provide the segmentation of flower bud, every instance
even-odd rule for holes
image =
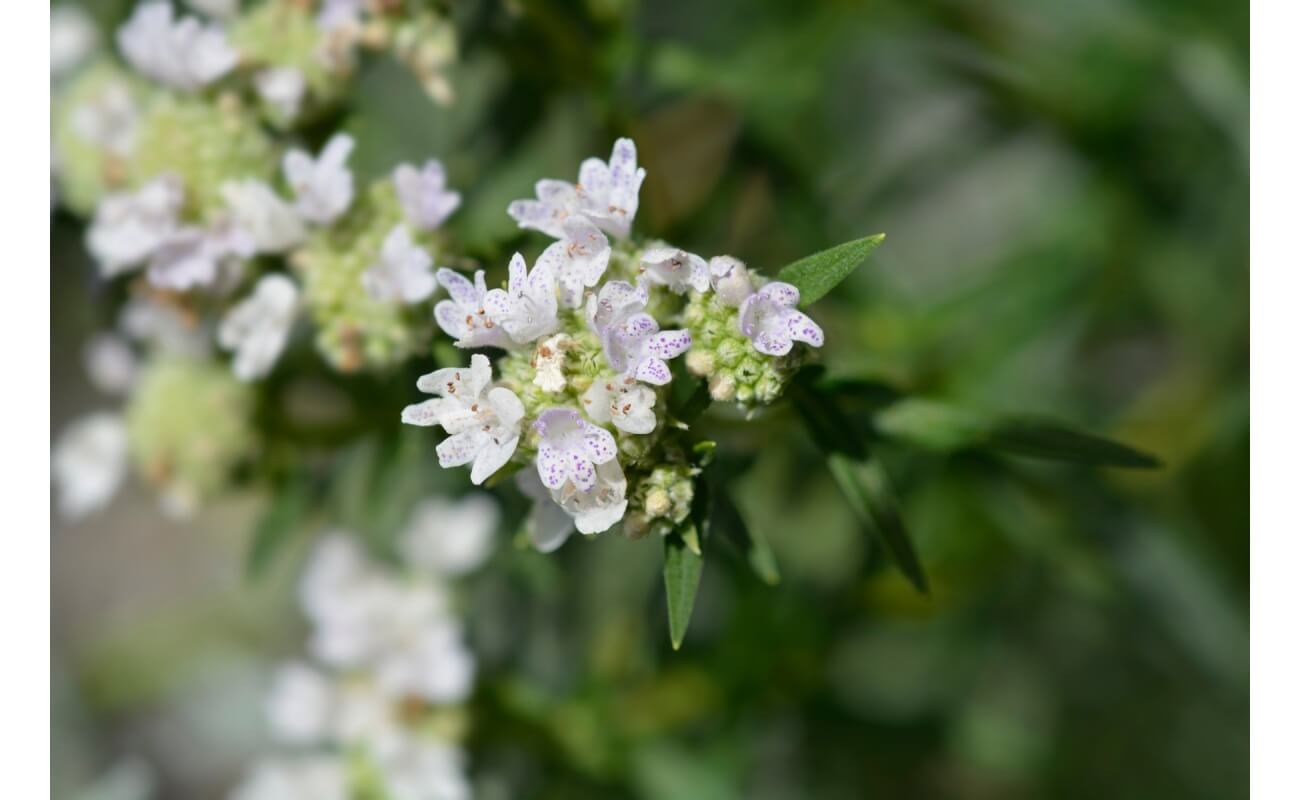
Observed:
[[[714,354],[706,350],[693,348],[686,354],[686,366],[691,373],[699,377],[707,377],[715,371],[715,363]]]
[[[710,260],[710,275],[713,288],[723,303],[731,307],[739,307],[744,300],[755,291],[748,269],[742,262],[730,256],[718,256]]]

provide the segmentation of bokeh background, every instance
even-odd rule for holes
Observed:
[[[454,107],[440,108],[394,63],[369,61],[345,124],[360,142],[353,165],[371,177],[402,161],[441,156],[467,201],[451,224],[475,258],[500,267],[516,247],[534,256],[540,243],[519,233],[503,209],[542,176],[569,177],[583,156],[605,153],[616,135],[634,136],[648,171],[638,228],[705,255],[729,252],[768,274],[800,255],[880,230],[889,237],[869,263],[818,306],[830,369],[981,411],[1041,411],[1140,446],[1165,462],[1156,472],[1096,471],[979,454],[888,453],[933,591],[921,597],[868,545],[794,418],[771,417],[751,435],[736,425],[723,446],[751,459],[734,499],[775,550],[783,581],[768,588],[733,557],[710,560],[683,650],[668,647],[657,542],[605,535],[542,557],[503,538],[498,554],[474,582],[469,623],[483,666],[470,745],[481,796],[565,798],[1207,798],[1245,797],[1248,784],[1248,143],[1248,4],[1206,0],[966,0],[787,3],[776,0],[523,2],[451,2],[462,44]],[[53,523],[54,782],[57,798],[220,798],[267,741],[259,707],[271,666],[303,646],[292,586],[310,531],[254,582],[243,573],[251,525],[267,498],[251,489],[182,524],[162,517],[147,490],[132,485],[108,512],[75,525]],[[52,226],[54,426],[105,404],[82,377],[81,347],[111,315],[83,248],[81,222],[58,212]],[[414,492],[461,488],[463,476],[416,473]],[[110,31],[130,3],[84,2]],[[357,449],[391,444],[397,409],[383,411],[386,442],[356,441]]]

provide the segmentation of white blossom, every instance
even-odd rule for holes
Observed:
[[[408,619],[404,627],[394,627],[394,640],[374,666],[375,679],[382,690],[398,697],[418,697],[431,703],[450,704],[464,702],[472,691],[477,661],[464,643],[462,630],[458,622],[442,613],[432,617],[426,614]],[[401,614],[386,618],[401,620]]]
[[[579,532],[585,535],[592,535],[606,531],[624,517],[628,503],[626,498],[627,482],[617,458],[596,466],[595,481],[591,488],[582,491],[571,479],[550,492],[552,499],[564,513],[568,515]]]
[[[141,293],[130,298],[119,313],[118,328],[130,338],[147,346],[169,354],[189,356],[204,356],[211,352],[206,330],[181,314],[176,308]]]
[[[261,70],[254,77],[254,85],[260,97],[282,120],[291,121],[297,117],[307,88],[306,80],[301,70],[293,67],[279,66]]]
[[[421,426],[440,425],[450,436],[436,447],[440,465],[446,468],[472,463],[471,480],[477,486],[507,463],[518,445],[524,411],[522,403],[512,391],[503,387],[491,388],[491,365],[483,354],[473,354],[470,368],[446,368],[422,376],[416,384],[421,391],[439,396],[405,408],[402,413],[402,422]]]
[[[118,45],[127,61],[140,72],[172,88],[187,91],[197,90],[222,77],[238,64],[240,54],[230,46],[223,31],[216,26],[204,24],[194,17],[174,19],[171,3],[163,1],[142,3],[117,34]]]
[[[265,711],[272,733],[284,742],[292,744],[310,744],[324,740],[330,732],[335,709],[334,688],[329,678],[313,667],[301,662],[291,662],[280,667],[276,672],[265,706]]]
[[[346,800],[350,797],[347,766],[340,757],[331,755],[301,755],[296,757],[262,761],[232,793],[231,800]]]
[[[629,378],[622,377],[594,381],[589,389],[582,395],[582,402],[587,415],[597,423],[611,423],[620,430],[634,434],[649,434],[656,428],[657,420],[653,409],[656,401],[656,394],[652,389]]]
[[[102,148],[109,154],[122,158],[130,156],[141,113],[136,100],[126,82],[121,80],[114,80],[104,84],[95,95],[79,105],[72,111],[71,126],[78,136],[87,142]]]
[[[461,193],[448,189],[445,169],[439,160],[429,160],[421,169],[409,164],[402,164],[395,168],[393,175],[394,185],[405,216],[409,223],[422,230],[436,230],[461,204]]]
[[[83,358],[87,373],[91,382],[99,391],[112,395],[125,395],[134,384],[139,372],[139,364],[137,356],[126,339],[113,333],[101,332],[92,337],[87,343],[83,353]]]
[[[578,411],[568,408],[550,408],[540,413],[532,426],[540,438],[537,457],[537,470],[543,484],[549,489],[559,489],[569,480],[580,492],[589,490],[596,485],[595,467],[616,458],[617,449],[613,435],[606,430],[585,420]]]
[[[551,179],[541,179],[535,186],[536,200],[514,200],[508,205],[507,213],[515,220],[521,229],[535,229],[557,239],[564,237],[564,222],[578,212],[579,198],[576,187],[568,182]]]
[[[255,253],[255,244],[249,235],[227,220],[205,229],[192,226],[181,227],[173,232],[151,254],[146,277],[156,287],[178,291],[187,291],[195,288],[211,286],[223,277],[223,269],[234,268]],[[225,277],[239,277],[236,273]]]
[[[74,421],[58,437],[51,456],[52,477],[58,491],[58,506],[61,513],[68,518],[80,518],[107,505],[124,481],[127,469],[127,436],[125,424],[119,415],[107,412],[97,412]]]
[[[523,470],[516,474],[516,484],[521,493],[532,500],[533,504],[525,524],[525,531],[531,543],[540,553],[549,553],[559,548],[569,537],[574,529],[574,520],[564,508],[553,497],[551,491],[542,484],[540,477],[535,470]]]
[[[728,306],[739,307],[754,291],[752,279],[744,263],[731,256],[716,256],[709,261],[709,282],[718,297]]]
[[[560,289],[560,301],[567,308],[576,308],[581,305],[585,289],[596,285],[608,267],[611,251],[608,239],[590,220],[580,215],[567,218],[562,226],[562,238],[548,246],[539,258],[538,264],[554,264],[556,279]]]
[[[466,776],[465,755],[458,747],[438,740],[407,738],[399,746],[382,751],[377,759],[389,800],[470,800],[473,791]]]
[[[416,569],[432,576],[457,576],[476,570],[491,554],[500,515],[497,503],[485,494],[475,494],[456,501],[433,497],[421,501],[416,507],[400,541],[400,549],[406,563]]]
[[[399,224],[385,238],[378,261],[363,273],[361,280],[362,286],[371,297],[382,302],[413,304],[425,300],[433,293],[437,286],[432,269],[432,258],[426,250],[413,242],[409,231],[405,225]]]
[[[767,355],[781,356],[790,352],[794,341],[804,342],[815,347],[820,347],[824,340],[822,329],[806,315],[796,309],[800,298],[799,290],[790,284],[774,280],[744,300],[740,307],[739,322],[742,332],[753,342],[755,349]]]
[[[505,329],[487,315],[486,304],[487,290],[483,270],[475,272],[473,283],[453,270],[442,268],[436,274],[438,282],[448,291],[450,298],[439,301],[434,308],[435,319],[441,329],[455,340],[455,345],[462,348],[497,347],[507,347],[510,341]]]
[[[365,8],[365,0],[323,0],[316,18],[317,25],[323,30],[328,32],[337,30],[341,28],[360,25]]]
[[[184,198],[181,182],[172,175],[156,178],[132,193],[116,193],[108,195],[100,204],[87,235],[87,246],[99,263],[101,272],[106,277],[113,277],[136,267],[151,257],[178,229],[178,218]]]
[[[81,7],[62,3],[50,9],[50,70],[52,78],[57,79],[68,74],[85,61],[98,45],[99,34],[95,23]]]
[[[596,158],[587,159],[580,165],[578,189],[581,211],[603,230],[620,239],[627,237],[639,206],[639,191],[646,174],[645,168],[638,168],[635,144],[628,138],[620,138],[615,142],[608,163]]]
[[[283,160],[283,172],[296,197],[296,208],[300,216],[309,222],[320,225],[328,225],[346,212],[353,200],[354,190],[353,176],[346,163],[355,145],[353,138],[346,134],[335,134],[324,147],[319,157],[315,159],[301,149],[293,149],[286,153]]]
[[[664,385],[672,379],[666,361],[688,350],[692,342],[687,330],[660,331],[658,322],[644,311],[649,295],[643,284],[633,286],[621,281],[610,281],[603,286],[598,296],[589,297],[586,311],[590,326],[600,338],[609,366],[626,376],[655,385]]]
[[[542,258],[529,274],[522,254],[515,253],[510,262],[507,289],[494,289],[487,292],[483,299],[484,307],[490,319],[501,326],[515,343],[525,344],[554,331],[559,325],[555,285],[555,268],[553,263]]]
[[[642,253],[640,261],[641,272],[650,283],[665,286],[671,291],[677,294],[682,294],[691,289],[700,292],[708,291],[710,285],[708,264],[699,256],[677,248],[665,246],[648,249]]]
[[[230,211],[233,224],[251,238],[258,252],[265,253],[278,253],[286,251],[301,243],[305,237],[305,228],[297,213],[290,204],[278,196],[266,182],[255,179],[236,180],[222,183],[221,192]]]
[[[251,381],[265,376],[280,356],[287,342],[297,308],[299,292],[292,280],[283,274],[267,274],[259,280],[251,295],[231,308],[224,317],[218,330],[218,341],[222,348],[235,352],[232,368],[236,377],[243,381]]]

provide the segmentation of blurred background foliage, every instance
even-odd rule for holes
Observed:
[[[885,382],[904,392],[982,412],[1030,411],[1076,422],[1158,454],[1162,470],[1098,471],[944,448],[885,446],[932,589],[918,596],[860,532],[803,429],[787,410],[750,429],[714,413],[723,449],[738,460],[734,502],[773,547],[783,580],[771,588],[725,552],[707,563],[692,626],[679,653],[668,647],[658,542],[607,536],[571,543],[549,558],[506,542],[474,583],[469,625],[483,665],[470,744],[481,797],[798,798],[1228,798],[1247,794],[1248,7],[1244,3],[1174,0],[947,0],[887,2],[461,0],[449,5],[462,41],[454,107],[437,108],[394,63],[368,62],[343,124],[358,137],[357,171],[374,177],[401,161],[441,156],[467,201],[451,224],[471,257],[500,270],[511,252],[540,250],[503,212],[541,176],[570,177],[582,156],[604,153],[616,135],[633,135],[648,173],[638,229],[707,256],[730,252],[764,273],[837,242],[884,230],[889,240],[813,312],[828,331],[824,359],[832,374]],[[302,647],[292,588],[306,535],[251,583],[242,573],[258,497],[239,497],[182,526],[160,518],[140,488],[97,519],[53,531],[55,796],[96,797],[220,797],[265,741],[259,703],[270,665]],[[54,421],[103,404],[80,375],[80,346],[106,313],[74,219],[54,219]],[[399,403],[372,411],[385,435],[351,445],[348,458],[388,465],[357,480],[362,504],[396,521],[421,493],[462,488],[464,476],[430,469],[432,440],[395,433]],[[108,27],[123,18],[127,2],[85,2]],[[379,543],[398,522],[366,521]]]

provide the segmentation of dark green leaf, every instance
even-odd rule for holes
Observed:
[[[826,295],[866,260],[868,256],[886,237],[882,233],[841,244],[791,263],[779,271],[777,279],[794,285],[800,292],[800,305],[806,307]]]
[[[1161,466],[1158,459],[1121,443],[1074,430],[1055,422],[1022,417],[1005,419],[995,423],[987,439],[988,447],[1027,457],[1063,461],[1086,465],[1137,468],[1153,468]]]
[[[249,579],[256,579],[262,575],[285,546],[302,527],[302,524],[310,509],[308,486],[301,482],[291,482],[276,491],[270,506],[256,525],[245,563],[245,576]]]
[[[855,458],[864,458],[866,454],[865,437],[854,423],[841,409],[834,397],[818,388],[817,382],[823,371],[818,367],[803,370],[790,383],[786,391],[817,445],[825,452],[841,452]]]
[[[893,561],[919,592],[927,593],[929,584],[910,536],[903,523],[898,502],[883,466],[877,458],[856,460],[839,453],[832,453],[827,460],[831,472],[854,512],[870,534],[883,545]]]
[[[712,492],[710,528],[720,534],[743,554],[756,575],[767,584],[774,585],[779,584],[780,578],[774,553],[764,538],[749,528],[739,510],[729,496],[727,492],[719,488]]]
[[[684,638],[693,609],[702,571],[703,556],[692,551],[687,539],[699,540],[698,530],[693,522],[687,521],[679,531],[675,531],[664,538],[664,574],[670,633],[673,649],[679,649]]]

